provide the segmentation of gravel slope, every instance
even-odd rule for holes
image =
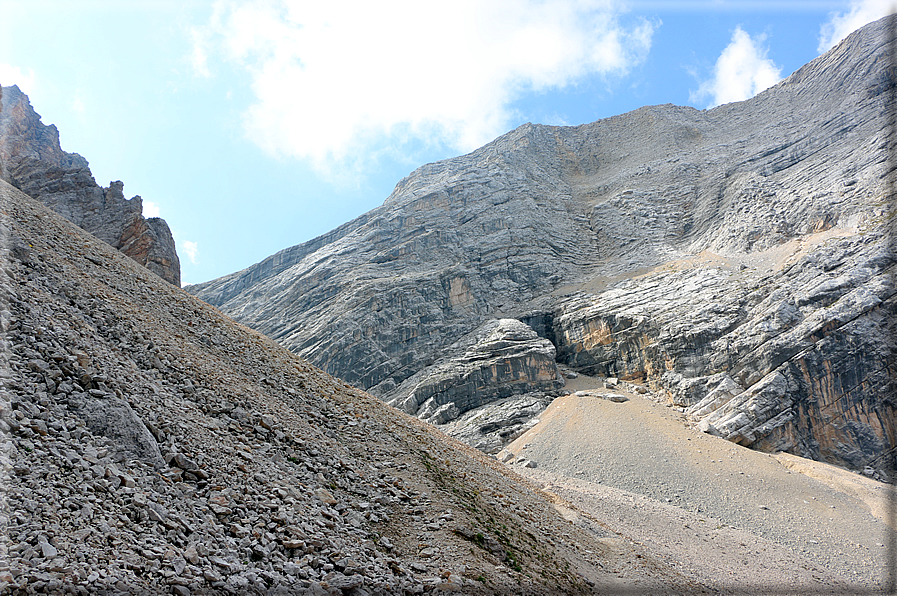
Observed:
[[[635,394],[625,394],[630,400],[619,404],[602,398],[570,395],[555,400],[534,428],[508,446],[512,454],[537,462],[537,470],[513,466],[619,532],[645,544],[686,575],[706,577],[721,587],[751,582],[751,591],[780,589],[797,584],[814,592],[826,585],[832,590],[875,590],[883,585],[889,542],[893,544],[895,534],[888,526],[888,493],[882,484],[829,466],[788,456],[763,454],[691,429],[680,413]],[[573,390],[597,388],[596,380],[581,376],[570,386]],[[742,560],[744,570],[729,565]]]
[[[609,553],[598,537],[566,521],[533,483],[489,457],[323,373],[265,337],[232,321],[0,180],[0,594],[235,595],[387,596],[424,593],[513,594],[703,593],[703,587],[625,540]]]

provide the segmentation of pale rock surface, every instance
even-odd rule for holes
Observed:
[[[468,336],[446,350],[451,356],[442,359],[405,380],[398,386],[388,380],[373,388],[373,394],[382,396],[384,400],[404,411],[436,424],[441,424],[485,403],[513,395],[535,391],[551,391],[559,389],[564,383],[555,361],[555,348],[548,340],[541,338],[527,325],[514,319],[489,320]]]

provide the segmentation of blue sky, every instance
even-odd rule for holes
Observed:
[[[196,283],[239,270],[283,248],[309,240],[381,204],[399,180],[421,164],[466,153],[525,122],[574,125],[601,119],[646,105],[669,103],[705,108],[750,97],[812,60],[854,29],[887,13],[891,0],[821,1],[741,1],[489,0],[345,2],[312,0],[171,1],[165,0],[0,0],[0,85],[20,85],[45,123],[58,125],[63,149],[86,157],[99,184],[123,179],[127,196],[142,195],[147,214],[164,216],[176,236],[184,283]]]

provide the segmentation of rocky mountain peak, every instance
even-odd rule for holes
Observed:
[[[886,115],[893,108],[887,39],[891,18],[868,25],[780,83],[749,100],[705,110],[669,105],[651,106],[574,128],[526,124],[469,154],[420,167],[398,183],[383,205],[312,241],[292,247],[242,271],[187,289],[342,379],[426,419],[449,424],[472,411],[491,421],[465,440],[494,452],[522,421],[509,413],[504,426],[480,410],[509,396],[541,391],[541,403],[549,402],[555,387],[535,387],[546,369],[534,361],[497,354],[496,370],[509,370],[521,362],[526,384],[492,375],[487,383],[474,354],[482,338],[475,332],[502,319],[516,319],[553,345],[555,363],[573,372],[639,383],[659,400],[689,412],[702,429],[754,448],[792,453],[886,475],[883,459],[897,446],[893,392],[894,257],[888,243],[887,147],[894,142]]]
[[[100,187],[93,178],[86,159],[75,153],[67,153],[61,149],[58,130],[54,125],[43,125],[40,117],[33,109],[27,96],[15,86],[3,88],[0,97],[0,177],[84,229],[118,249],[175,286],[180,284],[180,266],[173,237],[166,222],[159,218],[143,218],[142,201],[139,195],[127,200],[122,181],[112,181],[107,189]]]

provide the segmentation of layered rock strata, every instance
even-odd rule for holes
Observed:
[[[317,239],[283,251],[242,271],[188,289],[193,293],[347,381],[399,404],[408,397],[406,380],[415,386],[444,383],[445,370],[432,363],[457,360],[474,342],[457,343],[490,320],[517,318],[555,345],[557,361],[571,369],[645,383],[661,398],[687,406],[704,429],[757,448],[787,451],[861,469],[871,465],[885,474],[883,460],[896,447],[894,394],[895,350],[888,334],[893,316],[894,253],[889,246],[888,147],[895,143],[886,115],[894,109],[888,46],[889,18],[855,32],[833,49],[754,98],[704,111],[669,105],[648,107],[579,127],[555,127],[526,124],[470,154],[421,167],[399,183],[382,206]],[[464,398],[470,408],[484,407],[499,394],[490,385],[479,400]],[[425,418],[435,413],[423,400],[412,400]]]
[[[371,391],[380,393],[391,405],[438,426],[456,420],[463,414],[505,398],[526,395],[525,399],[541,405],[536,411],[515,399],[510,403],[506,400],[489,411],[467,419],[467,425],[477,423],[478,440],[471,443],[492,454],[515,438],[520,426],[547,404],[545,395],[556,395],[564,382],[555,360],[555,348],[548,340],[540,337],[527,325],[514,319],[490,320],[448,349],[448,356],[421,370],[395,387],[383,382]],[[453,427],[442,429],[450,432]]]
[[[67,153],[61,149],[58,130],[54,125],[45,126],[25,95],[16,86],[4,87],[0,100],[0,177],[71,221],[124,253],[172,284],[180,286],[180,266],[173,237],[167,224],[162,218],[143,218],[142,199],[138,196],[126,200],[121,181],[111,182],[108,188],[101,188],[93,178],[86,159],[75,153]]]

